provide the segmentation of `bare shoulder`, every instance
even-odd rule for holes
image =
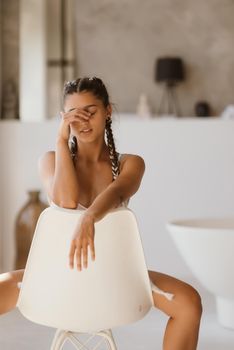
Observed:
[[[55,151],[48,151],[44,153],[38,158],[38,170],[40,179],[47,194],[48,198],[51,198],[51,185],[53,180],[55,169]]]
[[[140,186],[144,174],[145,168],[145,164],[144,160],[141,156],[134,154],[121,154],[120,161],[120,174],[112,184],[112,186],[117,187],[117,192],[121,194],[121,202],[128,199],[135,194]]]
[[[54,160],[55,155],[55,151],[48,151],[44,153],[39,157],[38,162],[51,161],[53,158]]]
[[[125,154],[121,154],[120,161],[120,170],[121,170],[126,167],[132,167],[136,169],[137,168],[139,168],[144,171],[145,169],[145,164],[144,160],[141,156],[134,154],[127,154],[123,153]]]
[[[38,158],[38,163],[39,171],[43,169],[44,167],[54,165],[55,157],[55,151],[48,151],[44,153]]]
[[[55,151],[47,151],[40,156],[38,160],[38,167],[39,175],[42,181],[46,187],[48,180],[52,178],[50,177],[53,177],[55,169]]]

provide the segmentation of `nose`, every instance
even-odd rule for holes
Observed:
[[[81,129],[86,129],[87,127],[87,129],[91,128],[90,125],[89,121],[85,120],[82,120],[80,123],[80,129],[83,130]]]
[[[81,120],[81,121],[80,125],[83,126],[89,126],[89,121],[85,120]]]

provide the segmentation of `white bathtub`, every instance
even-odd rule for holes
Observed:
[[[209,218],[205,219],[197,219],[175,220],[168,222],[166,226],[176,246],[187,264],[196,277],[210,292],[214,294],[216,301],[218,321],[224,326],[229,328],[234,329],[234,218],[226,218],[218,219]]]

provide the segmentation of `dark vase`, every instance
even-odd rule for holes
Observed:
[[[15,225],[16,254],[15,265],[15,269],[22,269],[25,267],[30,247],[33,236],[38,218],[41,213],[48,205],[40,200],[40,191],[35,190],[31,191],[28,191],[29,198],[27,202],[23,206],[18,213],[16,218]]]
[[[210,116],[210,108],[209,104],[205,101],[200,101],[195,104],[195,110],[196,116],[201,117],[206,117]]]

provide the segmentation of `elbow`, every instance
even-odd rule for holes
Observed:
[[[76,202],[68,201],[70,202],[62,201],[61,201],[59,206],[63,208],[70,209],[75,209],[77,208],[77,204]]]
[[[58,197],[54,197],[52,198],[53,204],[54,202],[57,206],[68,209],[76,209],[77,207],[77,201],[70,199],[69,200],[57,198]]]
[[[74,190],[73,193],[68,192],[66,195],[64,191],[61,193],[53,188],[52,189],[52,200],[57,206],[68,209],[76,209],[78,204],[78,194],[77,192],[76,194]]]

